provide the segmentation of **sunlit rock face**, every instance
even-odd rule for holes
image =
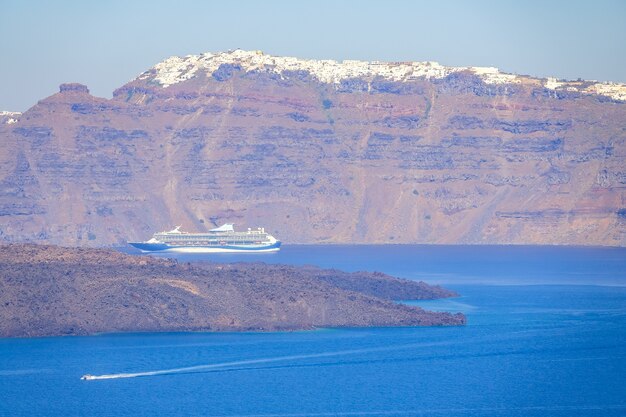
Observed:
[[[168,58],[115,91],[111,100],[92,97],[85,85],[63,84],[59,93],[42,100],[11,123],[0,123],[0,239],[11,241],[39,241],[72,245],[117,245],[129,240],[148,239],[153,232],[181,224],[187,230],[204,230],[227,221],[241,228],[262,226],[286,243],[450,243],[626,245],[626,132],[626,86],[620,84],[542,79],[503,73],[494,68],[447,67],[434,63],[397,63],[301,60],[239,50],[222,53]]]

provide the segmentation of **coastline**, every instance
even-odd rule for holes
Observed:
[[[23,337],[146,331],[289,331],[319,328],[422,326],[466,324],[464,315],[431,312],[397,303],[395,299],[427,299],[456,296],[455,292],[420,282],[397,279],[382,273],[350,272],[306,266],[275,265],[262,263],[204,263],[194,264],[156,257],[127,255],[111,250],[32,245],[0,245],[0,266],[3,290],[0,294],[0,311],[5,319],[0,324],[0,336]]]

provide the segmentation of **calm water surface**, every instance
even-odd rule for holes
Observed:
[[[462,294],[460,298],[414,303],[430,309],[465,312],[469,322],[466,327],[442,328],[330,329],[306,332],[276,333],[249,333],[135,334],[33,339],[0,339],[0,415],[74,415],[333,416],[626,416],[626,250],[611,248],[395,246],[287,246],[276,255],[214,255],[208,259],[223,261],[263,261],[275,263],[312,264],[349,270],[377,270],[412,279],[421,279],[446,285]],[[81,374],[112,375],[111,379],[80,381]],[[181,261],[199,260],[197,255],[180,257]],[[126,379],[121,373],[140,374]]]

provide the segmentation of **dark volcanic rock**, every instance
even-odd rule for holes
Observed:
[[[437,313],[395,303],[394,299],[428,299],[455,296],[453,292],[426,284],[398,279],[379,273],[347,273],[310,267],[301,268],[281,265],[251,264],[180,264],[172,260],[127,255],[107,250],[16,244],[0,246],[0,337],[87,334],[100,332],[149,331],[189,331],[196,330],[219,331],[311,329],[315,327],[463,325],[466,318],[461,314]]]
[[[71,92],[75,92],[89,94],[89,90],[87,86],[79,83],[65,83],[60,85],[59,89],[61,93]]]
[[[342,289],[359,292],[373,296],[390,300],[419,300],[443,298],[458,296],[455,292],[443,288],[439,286],[433,286],[420,281],[419,282],[402,280],[380,272],[360,272],[348,273],[332,269],[321,269],[313,267],[305,267],[302,269],[317,279]]]

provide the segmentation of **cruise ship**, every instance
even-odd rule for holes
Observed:
[[[180,225],[169,231],[155,233],[150,240],[143,242],[127,242],[143,252],[166,252],[201,253],[236,252],[274,252],[280,250],[281,242],[266,232],[263,228],[251,229],[241,232],[236,232],[232,224],[228,223],[204,233],[192,233],[180,231]]]

